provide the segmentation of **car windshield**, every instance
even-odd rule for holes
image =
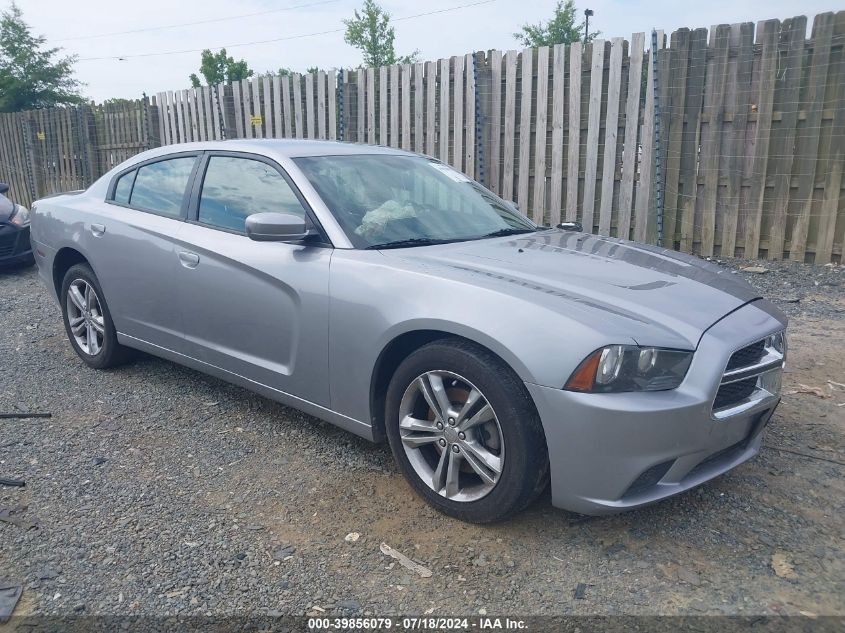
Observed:
[[[425,157],[376,154],[301,157],[294,160],[330,209],[355,247],[360,248],[388,248],[468,240],[536,231],[537,227],[511,205],[469,178],[447,166]]]

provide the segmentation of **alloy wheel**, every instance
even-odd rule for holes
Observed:
[[[71,332],[79,348],[87,355],[94,356],[98,354],[103,346],[105,334],[105,324],[101,304],[93,286],[84,279],[75,279],[69,286],[67,294],[67,317]]]
[[[450,500],[465,502],[477,501],[491,492],[500,479],[504,463],[505,450],[502,432],[494,410],[484,395],[470,382],[456,373],[445,371],[428,371],[417,377],[407,388],[400,403],[399,412],[400,436],[405,453],[416,473],[431,489]]]

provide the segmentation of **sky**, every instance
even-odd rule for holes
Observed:
[[[244,58],[257,73],[287,67],[300,71],[315,65],[322,68],[353,67],[361,63],[361,53],[343,42],[343,19],[351,17],[364,0],[146,0],[133,2],[108,0],[17,0],[35,34],[46,36],[49,46],[61,46],[66,54],[77,54],[76,75],[84,84],[83,95],[98,102],[111,97],[136,98],[146,94],[189,87],[189,74],[198,71],[201,49],[225,47],[236,59]],[[512,34],[522,25],[550,18],[556,0],[433,0],[419,1],[383,0],[379,3],[394,16],[397,54],[419,50],[421,60],[432,60],[478,50],[519,48]],[[650,0],[585,0],[576,2],[580,14],[588,7],[594,11],[589,30],[600,30],[603,37],[630,37],[632,32],[662,29],[668,34],[679,27],[708,27],[717,24],[807,15],[811,25],[813,15],[842,7],[836,0]],[[0,0],[0,8],[8,7],[9,0]],[[171,51],[189,51],[176,54],[159,55]]]

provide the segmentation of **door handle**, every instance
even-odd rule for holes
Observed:
[[[90,225],[90,229],[93,235],[97,237],[101,237],[105,233],[106,229],[105,225],[97,223],[93,223]]]
[[[186,251],[182,251],[178,253],[178,255],[181,263],[184,267],[194,269],[199,264],[200,258],[196,253]]]

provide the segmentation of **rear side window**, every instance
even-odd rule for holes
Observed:
[[[137,171],[134,170],[121,176],[118,180],[115,187],[113,199],[115,202],[128,205],[132,187]]]
[[[130,206],[172,217],[181,217],[182,204],[189,179],[196,160],[194,156],[164,160],[142,166],[137,170],[134,185],[131,190]]]
[[[283,212],[305,218],[306,211],[286,180],[277,170],[267,163],[250,159],[225,156],[212,156],[209,161],[202,187],[199,204],[198,221],[211,226],[244,232],[246,217],[255,213],[266,212]]]

